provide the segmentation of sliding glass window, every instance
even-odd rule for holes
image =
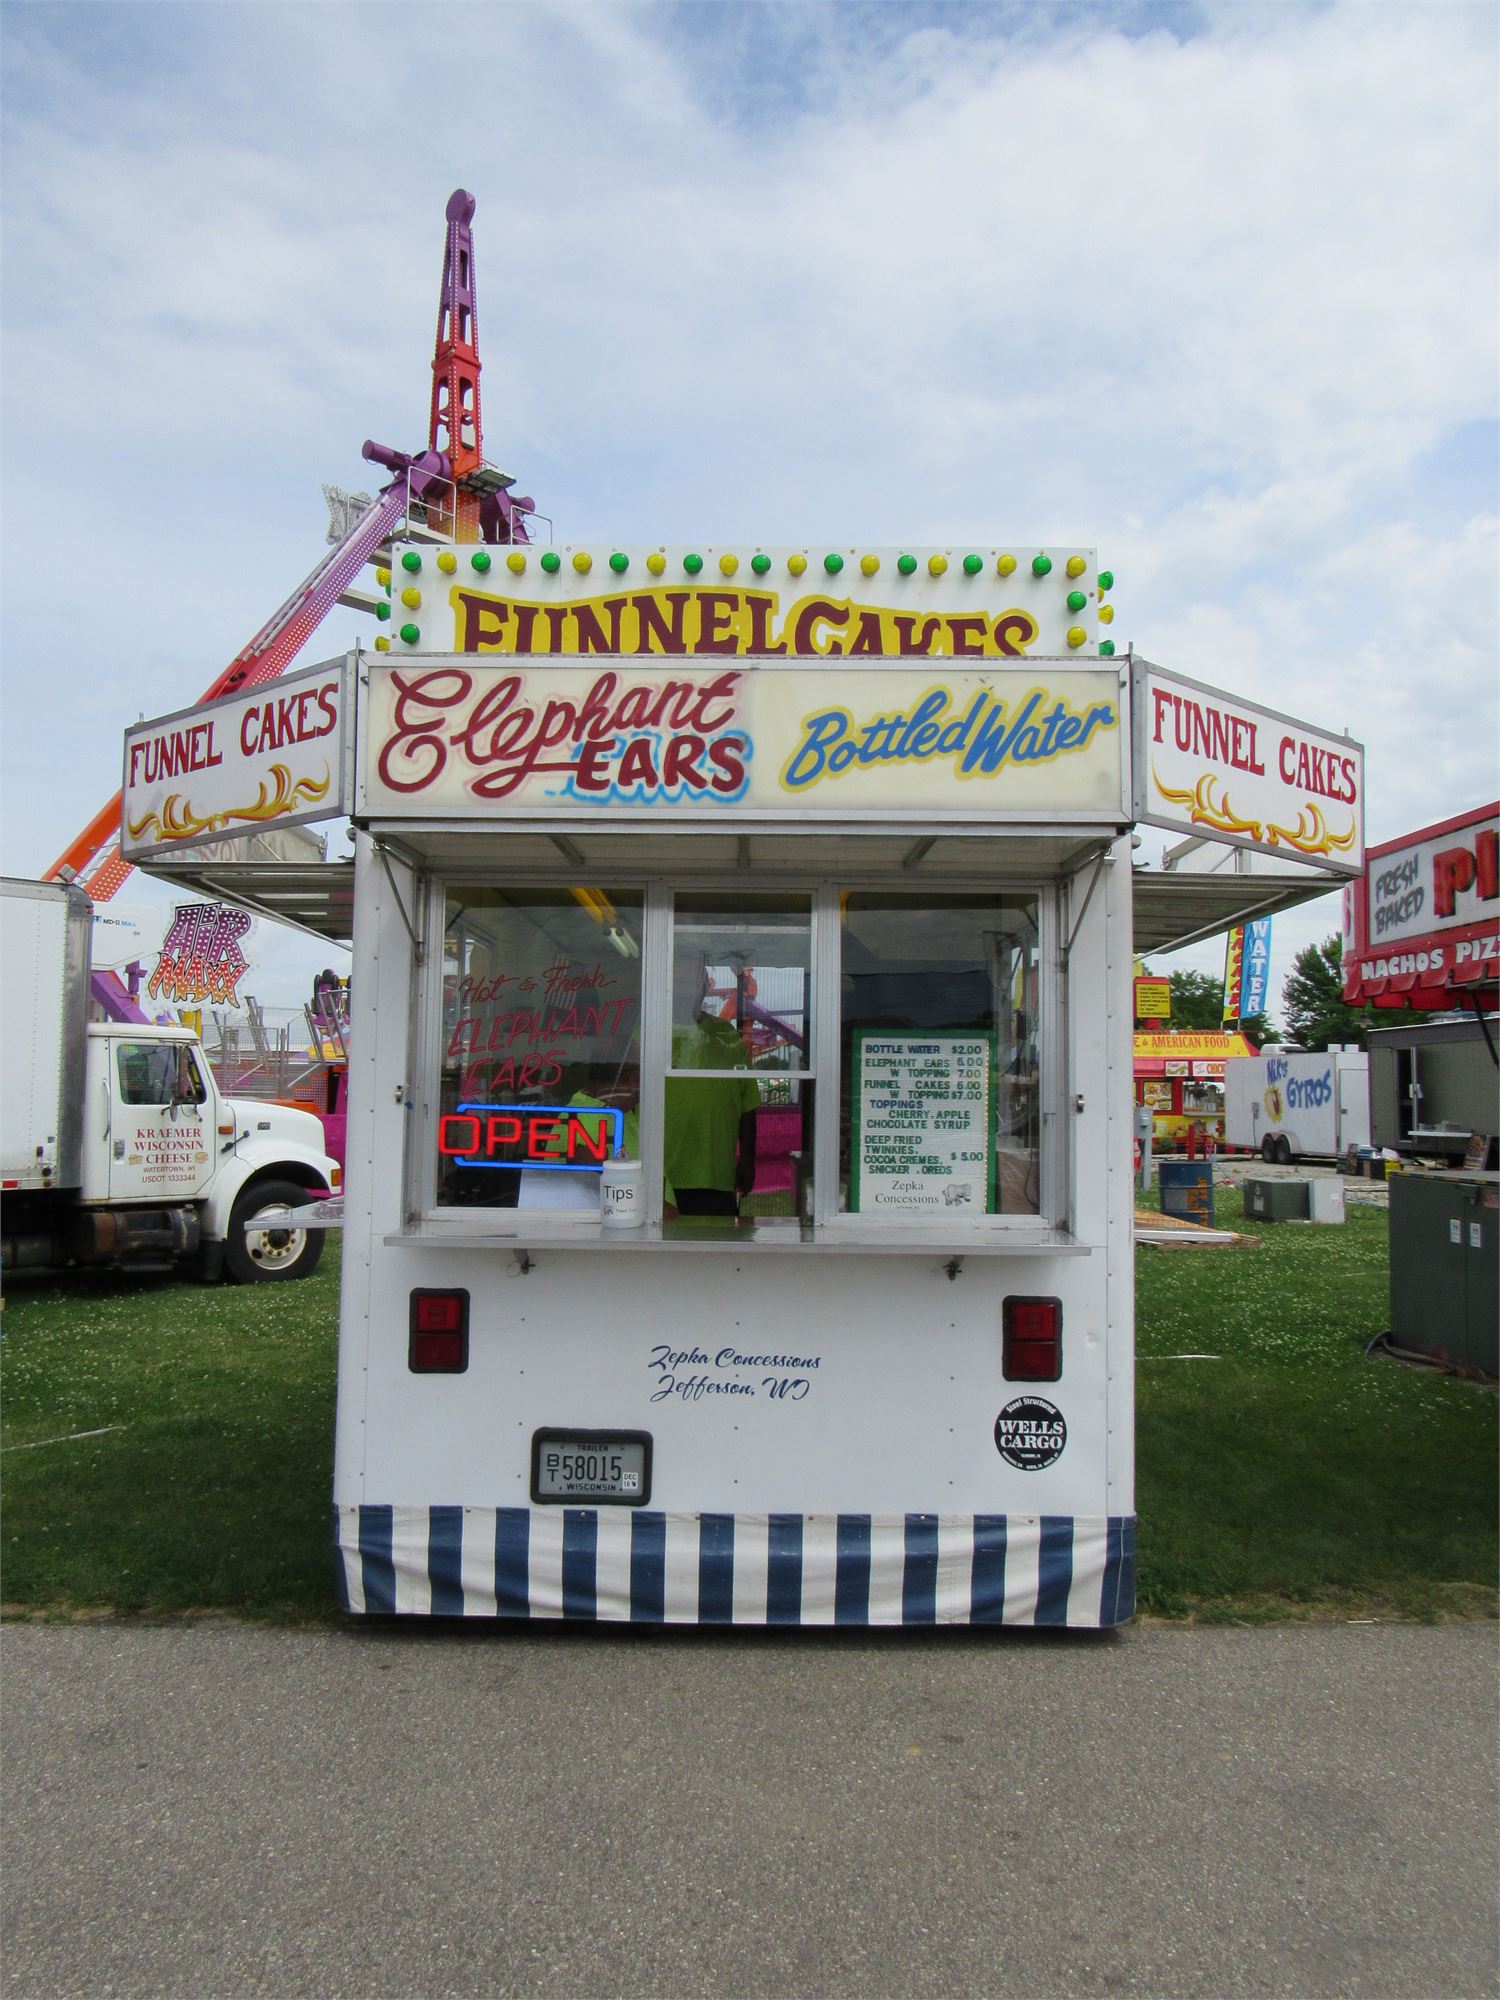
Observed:
[[[853,1213],[931,1222],[987,1215],[1038,1215],[1041,1209],[1038,1034],[1040,897],[1033,895],[908,895],[859,891],[841,897],[840,1209]]]
[[[599,1172],[609,1156],[639,1157],[642,892],[590,887],[501,888],[489,885],[450,885],[446,897],[443,955],[437,1206],[571,1209],[599,1214]]]

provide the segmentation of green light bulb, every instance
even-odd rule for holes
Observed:
[[[824,557],[824,567],[826,572],[830,574],[838,574],[844,566],[844,558],[836,552],[832,552]]]
[[[703,559],[701,555],[696,553],[687,553],[683,559],[683,568],[689,575],[696,575],[703,569]]]
[[[1098,574],[1098,584],[1100,589],[1105,590],[1113,589],[1114,579],[1112,571],[1102,569]]]
[[[391,615],[391,607],[389,602],[383,601],[376,604],[375,614],[378,620],[388,620]]]
[[[917,569],[917,560],[913,555],[903,554],[898,558],[897,567],[900,574],[909,576]]]
[[[414,646],[419,642],[421,637],[420,628],[413,623],[406,623],[400,629],[400,636],[405,644]]]
[[[622,552],[612,553],[609,559],[609,567],[617,574],[623,574],[629,567],[629,557]]]
[[[561,566],[561,559],[557,552],[549,549],[541,557],[541,568],[549,574],[556,574]]]
[[[971,576],[977,575],[983,566],[981,557],[977,554],[971,553],[965,557],[962,566],[965,574]]]
[[[771,560],[769,556],[763,553],[759,553],[751,558],[751,567],[753,572],[758,575],[764,575],[768,573],[771,566]]]
[[[1066,600],[1068,609],[1073,612],[1081,611],[1085,607],[1087,600],[1086,594],[1081,591],[1075,590],[1068,593]]]
[[[402,555],[401,560],[402,567],[410,572],[415,573],[419,571],[422,565],[422,560],[420,554],[413,550],[409,550]]]
[[[1099,648],[1100,654],[1107,656],[1113,656],[1115,652],[1115,643],[1111,640],[1104,640],[1100,642]]]
[[[472,568],[482,574],[488,571],[492,564],[492,558],[488,551],[481,549],[473,553],[470,559]]]
[[[1034,557],[1031,565],[1033,574],[1039,578],[1049,574],[1052,568],[1051,559],[1042,554]]]

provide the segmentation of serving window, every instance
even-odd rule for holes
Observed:
[[[639,1156],[643,892],[589,887],[511,887],[467,885],[448,887],[444,904],[436,1203],[437,1207],[520,1207],[598,1213],[600,1175],[607,1158]]]
[[[914,895],[862,892],[841,898],[840,1210],[921,1218],[1040,1213],[1039,1066],[1036,1026],[1041,974],[1038,896]]]
[[[412,1186],[417,1210],[531,1209],[601,1228],[605,1169],[638,1173],[646,1229],[663,1240],[756,1236],[967,1235],[1047,1219],[1044,1082],[1044,1048],[1056,1029],[1057,999],[1044,974],[1050,890],[909,892],[836,886],[678,888],[660,883],[450,883],[442,893],[441,983],[428,984],[426,1046],[439,1085],[418,1128],[434,1136]]]

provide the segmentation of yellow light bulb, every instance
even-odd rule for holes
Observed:
[[[945,555],[935,554],[930,557],[927,565],[930,576],[938,577],[945,573],[948,567],[948,561]]]
[[[375,576],[378,584],[382,586],[389,586],[392,574],[390,568],[385,566],[378,566],[375,571]]]
[[[732,553],[725,553],[719,557],[719,566],[721,573],[726,576],[732,576],[736,571],[739,565],[739,557]]]
[[[1015,556],[1009,553],[1004,553],[997,558],[996,569],[999,576],[1009,576],[1015,571],[1017,564]]]
[[[879,558],[872,554],[867,554],[861,558],[860,567],[862,574],[868,577],[876,574],[880,566]]]
[[[659,552],[653,552],[646,557],[646,567],[653,576],[661,576],[666,568],[666,558]]]
[[[526,566],[526,556],[518,551],[514,551],[506,557],[506,566],[511,573],[518,575],[524,573]]]
[[[1075,649],[1087,643],[1087,633],[1083,627],[1075,626],[1070,628],[1067,633],[1067,640],[1069,647]]]
[[[576,572],[584,575],[591,569],[592,563],[591,555],[584,551],[577,551],[572,558],[572,564]]]
[[[451,574],[457,569],[457,557],[450,551],[443,551],[436,557],[437,567],[446,574]]]
[[[401,602],[410,608],[415,609],[420,607],[422,600],[421,590],[415,586],[408,586],[401,592]]]
[[[805,572],[807,565],[805,554],[795,553],[788,557],[787,566],[789,573],[795,576],[800,576]]]
[[[1114,607],[1108,604],[1101,604],[1098,610],[1098,618],[1101,623],[1109,624],[1113,622],[1115,614]]]
[[[1085,559],[1080,555],[1075,554],[1069,558],[1066,564],[1066,572],[1069,577],[1075,578],[1083,574],[1086,567]]]
[[[390,649],[390,642],[388,638],[381,636],[375,639],[375,649],[382,652],[388,652]]]

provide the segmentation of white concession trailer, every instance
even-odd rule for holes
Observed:
[[[1308,1053],[1271,1048],[1256,1056],[1233,1058],[1225,1063],[1225,1143],[1258,1152],[1265,1161],[1285,1164],[1306,1157],[1343,1159],[1351,1149],[1369,1148],[1371,1141],[1369,1058],[1364,1051],[1349,1047]]]
[[[158,870],[354,941],[334,1523],[340,1591],[350,1612],[718,1623],[1114,1625],[1133,1609],[1132,958],[1319,891],[1313,870],[1171,878],[1131,869],[1131,827],[1142,818],[1288,856],[1254,790],[1268,769],[1289,858],[1340,871],[1359,866],[1359,748],[1125,659],[1097,637],[1110,579],[1087,549],[496,548],[411,541],[384,559],[393,616],[377,651],[348,660],[342,726],[355,714],[353,916],[320,917],[317,876],[157,857]],[[1312,789],[1308,744],[1356,795],[1340,812]]]

